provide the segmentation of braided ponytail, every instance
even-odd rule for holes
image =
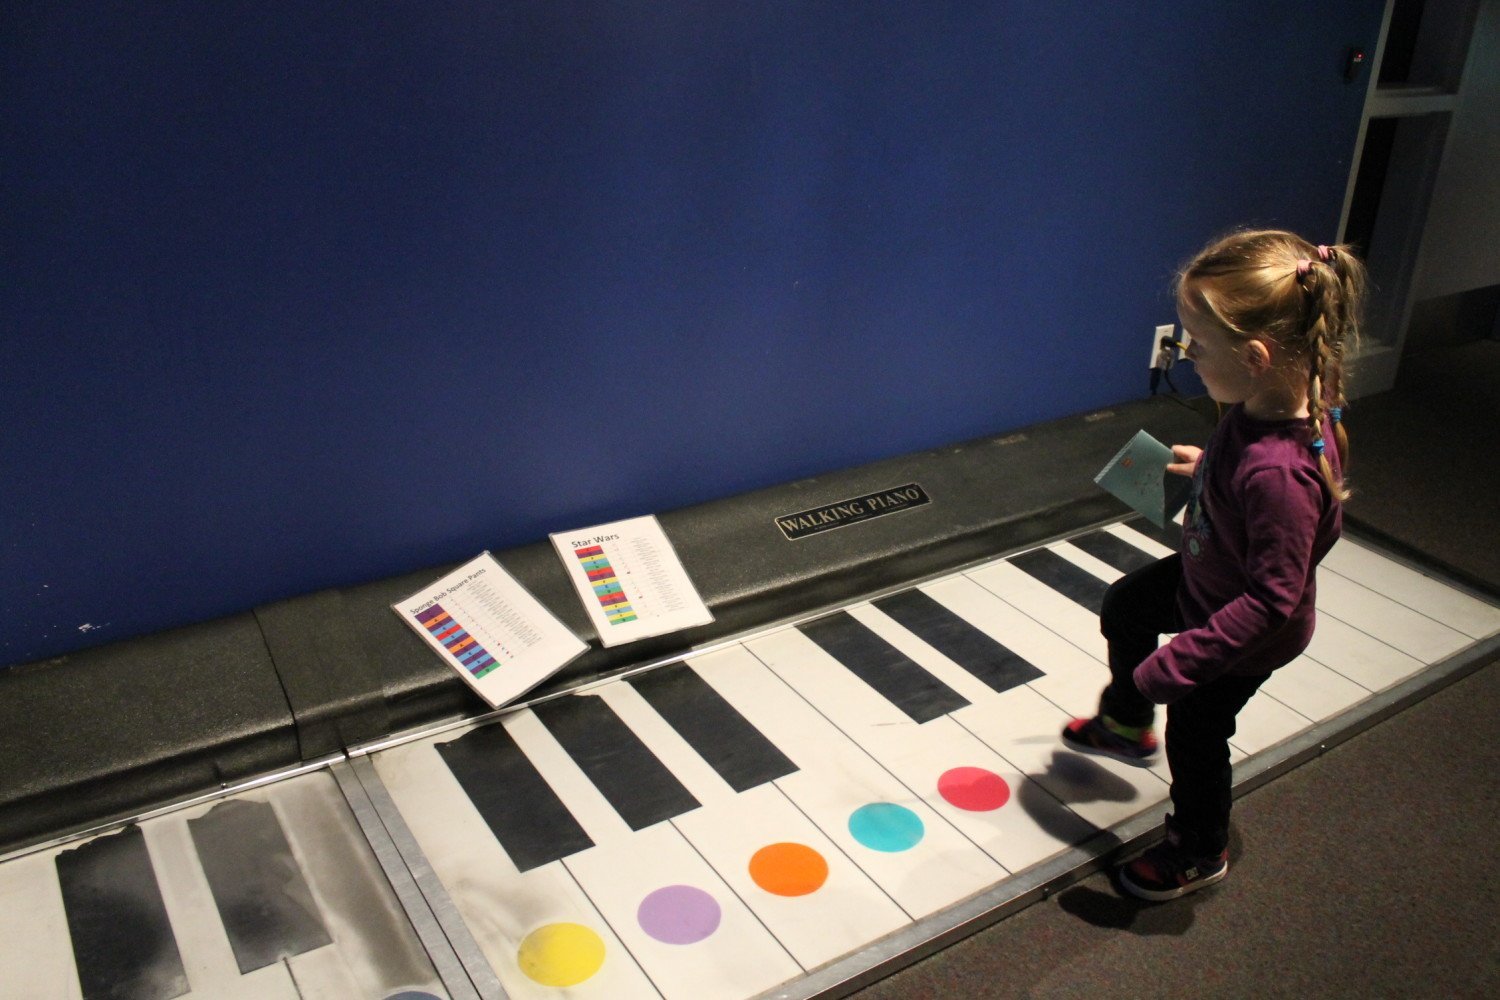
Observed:
[[[1308,403],[1310,432],[1322,477],[1332,495],[1342,502],[1351,495],[1343,480],[1335,474],[1326,454],[1322,430],[1326,411],[1330,418],[1341,470],[1347,469],[1349,454],[1348,435],[1342,421],[1342,412],[1346,402],[1343,383],[1343,360],[1348,343],[1358,336],[1357,308],[1363,289],[1364,269],[1345,247],[1318,246],[1318,260],[1302,259],[1297,264],[1297,281],[1311,298],[1306,338],[1309,368]]]
[[[1347,500],[1350,494],[1340,477],[1336,476],[1326,454],[1322,430],[1326,400],[1334,417],[1335,446],[1338,450],[1341,469],[1347,460],[1348,451],[1347,434],[1343,429],[1341,417],[1343,401],[1337,388],[1330,390],[1328,382],[1338,383],[1338,363],[1328,346],[1327,326],[1325,316],[1318,315],[1308,335],[1309,343],[1310,373],[1308,393],[1309,427],[1321,474],[1331,494],[1340,501]],[[1332,378],[1324,378],[1327,372],[1334,373]]]

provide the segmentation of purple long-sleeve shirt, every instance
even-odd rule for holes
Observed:
[[[1135,685],[1154,703],[1168,704],[1218,676],[1265,674],[1289,662],[1309,645],[1315,625],[1315,569],[1341,532],[1341,504],[1333,498],[1322,479],[1305,420],[1263,421],[1249,417],[1238,404],[1230,409],[1214,432],[1195,469],[1193,493],[1185,512],[1182,548],[1183,582],[1177,597],[1185,629],[1147,658],[1134,672]],[[1340,466],[1330,430],[1325,422],[1326,451],[1336,473]]]

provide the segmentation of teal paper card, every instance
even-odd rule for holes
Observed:
[[[1143,430],[1137,433],[1114,457],[1094,479],[1097,484],[1163,528],[1185,504],[1191,489],[1191,477],[1167,473],[1166,466],[1174,460],[1171,449]]]

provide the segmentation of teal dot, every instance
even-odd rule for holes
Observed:
[[[861,807],[851,814],[848,825],[850,832],[860,844],[873,850],[892,853],[909,850],[921,841],[925,832],[921,818],[909,808],[890,803],[873,803]]]

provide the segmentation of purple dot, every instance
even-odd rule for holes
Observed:
[[[637,915],[640,926],[652,938],[668,944],[690,944],[703,940],[713,934],[722,919],[720,906],[711,895],[695,887],[684,885],[672,885],[653,891],[640,904]]]

